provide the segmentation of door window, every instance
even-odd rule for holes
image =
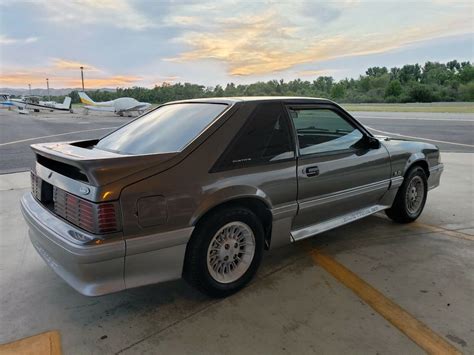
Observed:
[[[300,155],[305,155],[350,149],[363,138],[363,134],[337,113],[329,109],[300,109],[292,108],[289,111],[297,133]]]

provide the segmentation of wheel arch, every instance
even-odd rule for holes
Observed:
[[[414,167],[417,166],[421,167],[424,171],[426,175],[427,179],[428,178],[430,174],[429,165],[427,160],[424,154],[420,153],[418,154],[413,154],[408,160],[403,174],[405,177],[409,170],[410,170]]]
[[[261,222],[264,230],[264,235],[265,249],[268,249],[270,244],[273,218],[271,211],[271,205],[263,196],[254,194],[248,194],[244,195],[234,196],[217,201],[212,201],[215,202],[206,204],[207,208],[201,208],[193,217],[191,221],[191,225],[196,226],[198,223],[211,214],[215,213],[220,209],[232,207],[243,207],[252,211]]]

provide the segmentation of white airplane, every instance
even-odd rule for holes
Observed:
[[[54,101],[41,101],[38,97],[32,96],[24,97],[20,99],[15,99],[9,98],[8,102],[3,103],[3,105],[7,105],[14,106],[18,108],[18,112],[22,114],[29,114],[29,109],[33,109],[35,112],[39,112],[40,110],[53,111],[67,111],[72,113],[72,101],[70,97],[65,97],[63,103],[58,103]]]
[[[80,92],[78,93],[82,103],[85,105],[84,108],[88,113],[88,110],[98,111],[113,112],[120,116],[124,116],[124,114],[134,112],[141,114],[148,109],[151,105],[150,103],[140,102],[133,98],[128,97],[124,97],[109,101],[103,102],[96,102],[91,99],[85,92]]]

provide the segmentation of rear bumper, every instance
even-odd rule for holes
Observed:
[[[21,198],[21,209],[29,228],[29,236],[34,247],[47,264],[63,279],[72,287],[80,293],[87,296],[97,296],[115,292],[130,288],[176,279],[181,277],[187,243],[195,227],[191,227],[155,234],[151,234],[126,240],[117,237],[112,240],[97,244],[88,245],[80,244],[70,236],[76,233],[86,235],[90,234],[73,226],[51,213],[36,200],[30,192]]]
[[[439,164],[429,169],[430,173],[428,180],[428,189],[430,190],[435,188],[439,186],[440,182],[441,175],[444,169],[444,165],[443,164]]]
[[[21,198],[21,209],[29,228],[29,234],[32,244],[40,255],[51,268],[72,287],[80,293],[87,296],[96,296],[111,293],[125,289],[124,275],[125,243],[123,239],[117,239],[97,245],[82,245],[74,242],[71,233],[88,234],[82,230],[75,228],[54,215],[46,209],[33,197],[31,193],[28,193]]]

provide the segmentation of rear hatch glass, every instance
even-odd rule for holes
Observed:
[[[153,154],[174,152],[178,152],[183,149],[203,131],[227,108],[227,104],[201,103],[181,103],[179,104],[172,104],[163,106],[135,120],[104,137],[96,144],[95,148],[106,150],[123,154],[137,155],[142,154]]]

